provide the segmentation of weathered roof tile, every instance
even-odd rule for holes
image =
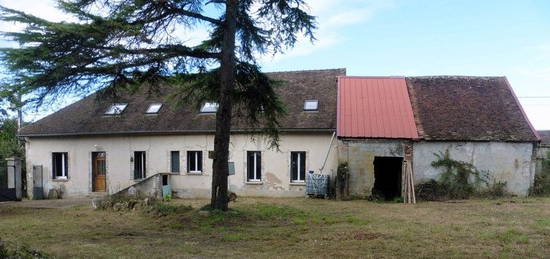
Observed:
[[[428,77],[410,77],[406,78],[413,106],[416,122],[422,130],[420,137],[429,140],[476,141],[538,141],[537,136],[507,81],[504,77],[440,76],[432,76]]]
[[[162,90],[156,94],[145,91],[131,95],[123,95],[116,102],[129,104],[120,116],[104,116],[105,111],[113,102],[97,99],[95,93],[21,129],[20,135],[27,136],[81,135],[104,134],[153,134],[200,132],[213,132],[215,128],[215,114],[200,114],[196,108],[190,105],[175,107],[166,101],[167,92]],[[345,75],[345,69],[333,69],[329,70],[318,70],[287,72],[267,73],[271,78],[284,82],[276,89],[287,109],[288,114],[281,122],[281,130],[334,130],[336,126],[336,111],[337,77]],[[319,111],[311,112],[302,111],[305,99],[319,99]],[[148,115],[144,113],[151,103],[165,103],[157,115]],[[238,120],[234,120],[233,130],[250,130],[249,126]]]

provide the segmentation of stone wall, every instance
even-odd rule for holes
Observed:
[[[371,139],[340,139],[338,149],[338,162],[348,162],[350,174],[350,194],[363,197],[371,195],[374,184],[374,160],[375,156],[384,157],[403,157],[407,162],[412,160],[414,177],[416,184],[432,179],[438,179],[443,170],[432,167],[431,163],[437,159],[435,154],[449,150],[451,159],[472,163],[479,170],[489,171],[489,181],[494,182],[506,182],[508,191],[520,196],[527,196],[529,188],[533,184],[535,170],[534,147],[532,143],[479,142],[430,142],[422,141],[412,143],[412,158],[405,154],[405,148],[409,146],[411,142],[403,140]]]
[[[372,189],[374,186],[374,161],[375,157],[400,157],[405,158],[405,149],[408,141],[398,140],[374,139],[340,139],[338,149],[338,163],[347,162],[348,164],[350,176],[349,185],[350,190],[349,191],[351,196],[367,197],[372,194]]]
[[[495,182],[506,182],[508,191],[521,196],[527,196],[529,188],[533,184],[535,169],[535,161],[534,144],[530,143],[481,142],[430,142],[423,141],[414,143],[414,154],[413,167],[416,183],[424,182],[430,179],[438,179],[443,170],[435,168],[430,164],[437,159],[435,154],[449,151],[451,159],[455,160],[464,161],[472,164],[479,170],[484,170],[489,171],[490,181]]]

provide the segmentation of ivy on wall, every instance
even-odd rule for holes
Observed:
[[[439,168],[443,170],[440,176],[437,180],[431,180],[427,182],[416,185],[417,199],[424,200],[468,199],[472,197],[493,198],[511,196],[506,190],[507,182],[490,182],[490,172],[485,170],[479,170],[471,163],[463,161],[452,159],[448,150],[447,151],[434,154],[436,158],[431,164],[435,168]]]

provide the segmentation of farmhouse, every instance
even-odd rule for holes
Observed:
[[[166,99],[167,89],[159,89],[158,93],[145,91],[134,95],[123,95],[115,101],[99,99],[94,94],[22,129],[20,135],[26,137],[26,152],[28,181],[32,186],[34,175],[43,176],[41,183],[45,195],[52,189],[58,189],[67,197],[85,196],[101,192],[114,193],[134,184],[151,180],[156,183],[158,174],[167,175],[174,195],[181,197],[209,197],[210,193],[213,160],[209,154],[214,148],[215,117],[216,105],[205,103],[199,110],[192,105],[176,107]],[[332,173],[337,166],[336,156],[329,156],[325,162],[336,126],[336,111],[337,77],[346,74],[344,69],[274,73],[269,76],[284,83],[277,90],[286,107],[288,115],[281,122],[280,151],[269,149],[267,144],[261,136],[252,134],[246,124],[235,121],[232,131],[229,158],[234,174],[229,176],[229,189],[239,195],[256,196],[303,196],[305,191],[305,172],[311,170],[318,171],[324,165],[324,173]]]
[[[353,195],[365,197],[376,193],[390,199],[401,195],[403,171],[409,167],[416,183],[440,177],[441,170],[430,166],[439,154],[448,153],[452,159],[467,162],[488,173],[492,181],[505,182],[508,190],[518,195],[526,195],[534,177],[538,136],[530,124],[506,79],[502,77],[349,77],[343,69],[269,73],[269,76],[283,82],[277,90],[288,112],[281,124],[280,150],[269,149],[265,140],[251,128],[237,119],[233,126],[231,139],[229,189],[240,196],[304,196],[306,173],[310,171],[329,175],[334,179],[339,164],[346,162],[349,167],[349,192]],[[39,197],[57,189],[66,197],[87,196],[99,193],[114,193],[134,185],[157,190],[159,185],[169,184],[174,195],[181,197],[209,197],[216,103],[204,103],[199,110],[191,105],[175,106],[166,98],[170,90],[160,86],[156,91],[146,91],[123,95],[115,100],[99,98],[94,94],[22,129],[20,133],[26,140],[28,190],[34,190]]]

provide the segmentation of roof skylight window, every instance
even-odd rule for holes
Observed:
[[[317,111],[318,109],[318,100],[305,100],[304,105],[304,110],[307,111]]]
[[[111,105],[105,113],[105,115],[118,115],[122,113],[125,109],[127,106],[127,104],[125,103],[116,103],[112,105]]]
[[[152,105],[151,103],[146,112],[146,114],[157,114],[161,108],[162,106],[162,104],[160,103],[153,103]]]
[[[201,113],[215,113],[217,110],[219,106],[219,104],[214,102],[205,102],[202,106],[200,110]]]

